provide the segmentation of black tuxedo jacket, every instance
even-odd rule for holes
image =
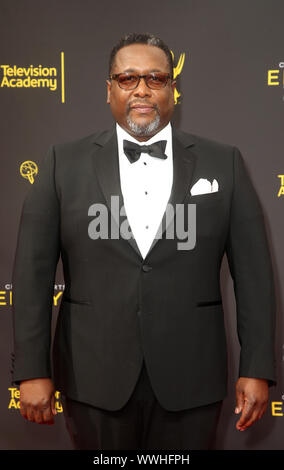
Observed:
[[[161,405],[167,410],[181,410],[206,404],[223,399],[227,390],[227,352],[220,284],[220,268],[223,256],[227,255],[235,290],[238,334],[241,346],[239,376],[266,378],[270,384],[275,383],[274,336],[275,299],[272,268],[261,207],[238,148],[184,132],[173,128],[173,154],[174,180],[169,202],[175,208],[177,204],[196,204],[196,245],[190,250],[177,249],[178,239],[175,230],[173,239],[166,238],[167,230],[175,221],[176,212],[162,222],[162,237],[155,239],[145,259],[141,255],[134,238],[127,239],[120,233],[118,238],[90,238],[88,225],[96,217],[88,215],[89,207],[96,203],[107,207],[108,223],[116,226],[123,221],[111,213],[111,196],[119,196],[119,208],[123,205],[120,181],[116,131],[114,127],[110,130],[67,143],[51,146],[37,178],[28,193],[23,206],[13,272],[13,316],[14,322],[13,383],[18,384],[21,380],[38,377],[52,377],[56,388],[71,398],[108,410],[117,410],[124,406],[133,391],[144,357],[153,389]],[[58,315],[53,345],[51,324],[55,274],[60,254],[63,264],[65,287]],[[218,181],[219,192],[191,195],[190,188],[201,178]]]

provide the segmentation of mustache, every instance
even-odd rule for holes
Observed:
[[[136,105],[145,105],[145,107],[150,106],[148,107],[152,107],[157,111],[158,111],[158,107],[157,104],[150,103],[146,101],[133,101],[127,105],[127,112],[129,112],[131,108],[132,107]]]

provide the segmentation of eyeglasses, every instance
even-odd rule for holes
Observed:
[[[167,82],[172,77],[166,73],[158,72],[156,73],[150,73],[145,75],[141,75],[133,73],[124,73],[114,74],[110,75],[110,79],[113,79],[117,81],[120,88],[127,90],[131,90],[136,89],[142,77],[145,81],[147,86],[152,89],[160,89],[166,86]]]

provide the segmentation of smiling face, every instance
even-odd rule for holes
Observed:
[[[125,90],[120,88],[116,80],[107,80],[107,101],[110,105],[112,113],[116,122],[127,132],[139,141],[146,141],[166,126],[170,120],[174,110],[174,93],[176,82],[169,79],[165,87],[157,90],[148,88],[143,78],[134,90]],[[171,73],[165,52],[158,47],[144,44],[131,44],[120,49],[116,54],[113,68],[111,72],[113,74],[125,72],[135,72],[142,75],[156,71],[167,73]]]

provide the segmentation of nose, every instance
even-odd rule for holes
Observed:
[[[146,84],[146,82],[144,78],[141,78],[139,83],[136,89],[134,89],[134,95],[137,96],[151,96],[151,90]]]

